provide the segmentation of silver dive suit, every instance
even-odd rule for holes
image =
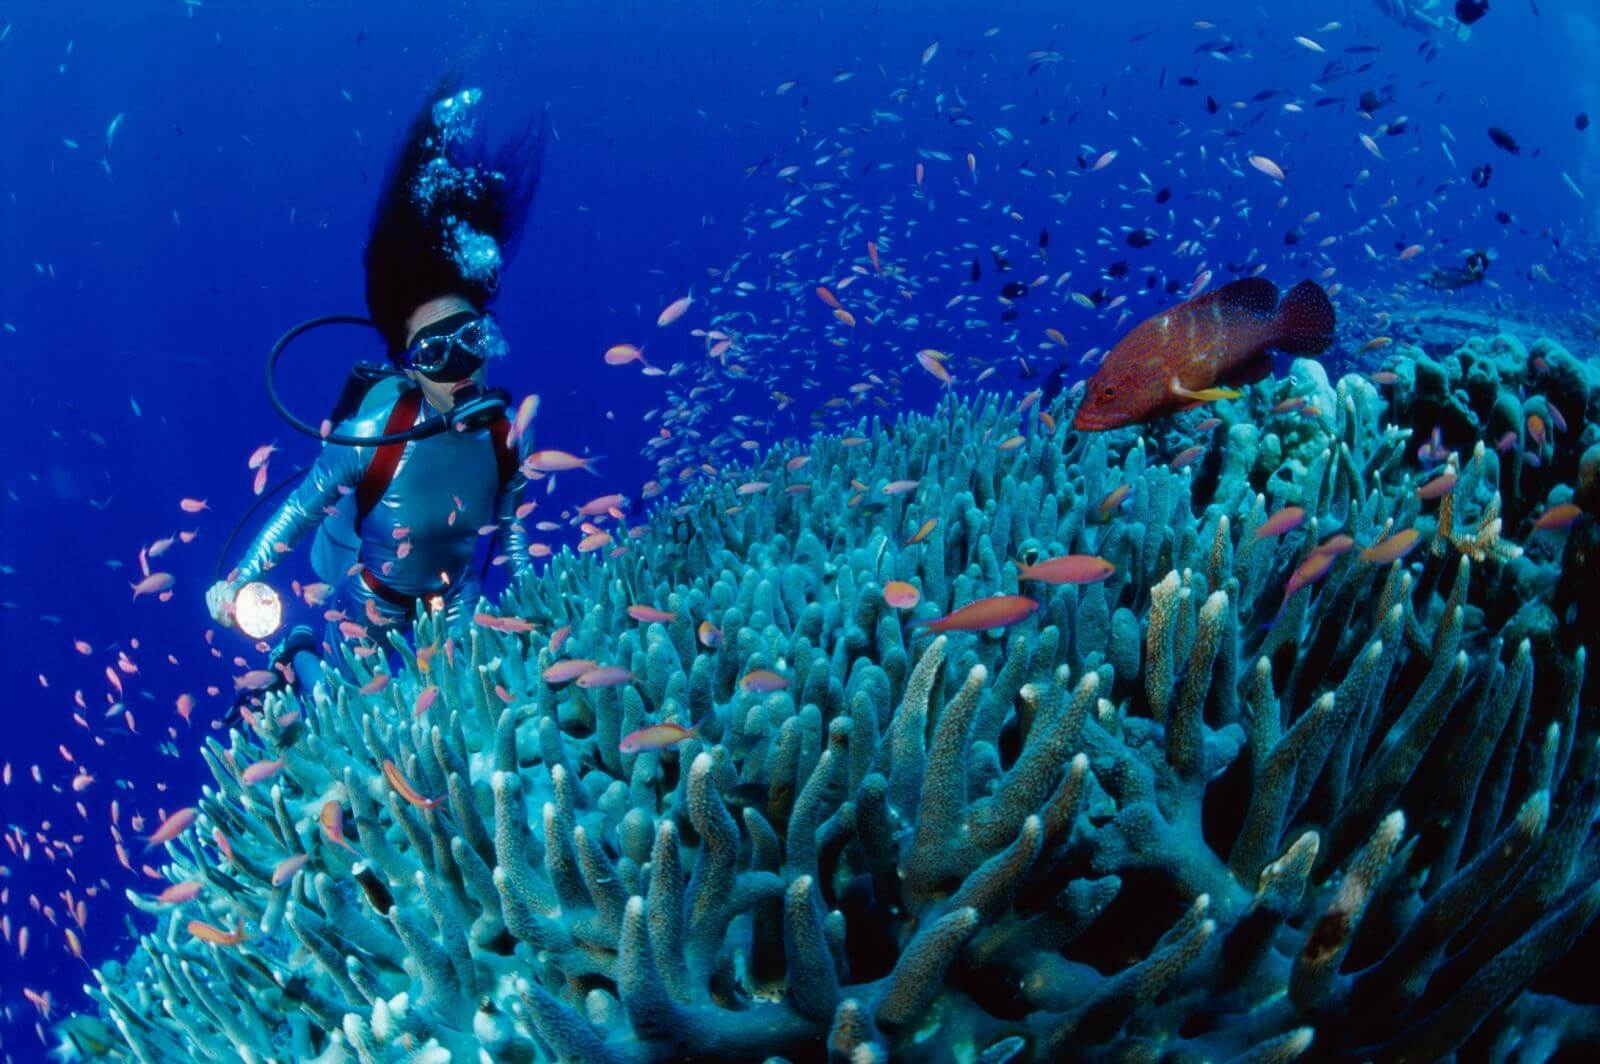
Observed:
[[[258,578],[314,529],[318,530],[310,561],[319,578],[335,588],[324,607],[333,614],[324,631],[327,651],[341,646],[340,616],[379,637],[381,630],[407,621],[413,607],[392,601],[442,598],[450,627],[475,606],[482,588],[471,564],[481,528],[497,526],[516,580],[531,566],[526,533],[515,513],[527,479],[520,467],[502,487],[499,461],[488,427],[460,433],[452,427],[424,439],[407,441],[387,488],[356,529],[356,490],[379,448],[327,443],[303,479],[257,535],[238,565],[235,586]],[[395,404],[409,385],[404,377],[384,377],[371,387],[356,412],[333,431],[360,438],[382,436]],[[531,430],[514,446],[519,467],[531,446]],[[424,401],[414,422],[438,414]]]

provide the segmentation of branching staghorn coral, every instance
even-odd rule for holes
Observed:
[[[291,696],[207,752],[215,777],[194,830],[168,847],[168,877],[205,886],[175,909],[135,899],[159,919],[128,960],[97,972],[96,1000],[139,1060],[973,1061],[1540,1058],[1600,1045],[1600,1013],[1526,988],[1600,912],[1590,828],[1600,804],[1594,719],[1579,703],[1585,664],[1489,629],[1474,597],[1498,556],[1426,551],[1381,565],[1360,550],[1425,520],[1404,448],[1369,383],[1350,377],[1296,451],[1311,460],[1285,482],[1308,519],[1286,535],[1260,537],[1268,500],[1232,463],[1168,470],[1137,435],[1053,432],[1000,399],[949,400],[934,415],[860,426],[861,447],[819,436],[804,470],[776,450],[750,474],[766,494],[713,484],[682,507],[695,535],[679,544],[664,513],[626,553],[604,560],[563,555],[489,609],[537,622],[537,632],[444,631],[422,617],[387,687],[361,695],[382,656],[350,657],[353,674],[303,707]],[[1042,608],[1003,630],[930,634],[917,624],[995,594],[1034,594]],[[1095,553],[1117,566],[1100,584],[1019,583],[1012,559]],[[1283,596],[1290,573],[1335,530],[1357,541],[1320,579]],[[575,658],[628,670],[620,686],[546,680],[550,666]],[[621,737],[664,721],[697,729],[676,746],[623,753]],[[1465,474],[1447,498],[1456,513],[1492,506],[1492,486]],[[209,944],[186,930],[191,919],[245,932],[239,944]],[[921,590],[914,612],[889,607],[881,592],[894,579]],[[284,768],[266,784],[245,785],[243,767],[278,758]],[[669,621],[632,621],[638,603],[671,613]],[[1232,427],[1229,447],[1255,443],[1255,425]],[[1119,485],[1131,488],[1121,511],[1099,512]]]

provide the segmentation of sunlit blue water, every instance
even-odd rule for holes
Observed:
[[[87,973],[62,931],[73,925],[91,962],[126,947],[124,892],[162,885],[116,862],[108,825],[186,804],[203,777],[195,749],[221,711],[248,644],[226,637],[208,645],[202,595],[235,517],[253,500],[248,455],[275,440],[274,478],[315,455],[265,404],[260,369],[270,340],[305,316],[362,310],[361,245],[378,182],[402,128],[446,69],[483,88],[490,130],[548,115],[545,180],[497,309],[514,349],[495,382],[541,398],[540,443],[605,457],[600,479],[565,474],[539,505],[553,515],[607,490],[640,498],[662,452],[724,466],[744,439],[772,440],[840,416],[827,402],[873,374],[893,381],[885,406],[929,406],[940,388],[911,357],[924,346],[954,353],[963,385],[992,365],[991,385],[1027,391],[1063,357],[1077,378],[1084,358],[1212,270],[1217,283],[1259,267],[1284,286],[1307,276],[1338,287],[1347,340],[1326,357],[1336,365],[1412,299],[1424,269],[1459,265],[1468,249],[1492,250],[1491,283],[1450,298],[1479,312],[1545,321],[1565,335],[1592,335],[1600,130],[1578,131],[1577,115],[1600,112],[1600,13],[1578,2],[1503,0],[1464,38],[1444,10],[1440,29],[1421,33],[1365,0],[1310,5],[955,3],[637,5],[446,3],[244,5],[170,2],[0,6],[0,370],[8,414],[0,419],[0,690],[6,693],[4,820],[6,1050],[19,1061],[41,1053],[24,986],[70,1008]],[[850,275],[873,236],[907,291],[888,316],[843,330],[811,289]],[[351,359],[379,354],[359,333],[311,340],[291,357],[285,396],[314,421],[331,401]],[[750,336],[743,374],[689,397],[717,317]],[[199,534],[162,558],[177,582],[172,600],[129,599],[141,548],[185,529]],[[698,436],[642,454],[672,404],[693,406]],[[680,376],[652,378],[600,358],[623,341]],[[1006,323],[997,295],[1004,280],[1046,280]],[[696,302],[675,328],[657,328],[657,312],[686,293]],[[82,930],[64,913],[67,890],[88,907]],[[199,701],[189,725],[173,709],[186,691]],[[1491,142],[1491,126],[1515,138],[1516,156]],[[208,500],[197,516],[179,510],[183,496]],[[1281,183],[1247,159],[1275,162]]]

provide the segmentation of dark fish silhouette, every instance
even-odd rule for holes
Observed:
[[[1457,18],[1463,25],[1472,25],[1484,17],[1489,11],[1489,0],[1456,0],[1454,10]]]
[[[1065,372],[1067,367],[1065,359],[1057,364],[1047,377],[1041,387],[1040,407],[1048,407],[1063,391]]]
[[[1494,144],[1513,155],[1520,155],[1520,147],[1512,135],[1506,131],[1497,127],[1490,127],[1487,132]]]

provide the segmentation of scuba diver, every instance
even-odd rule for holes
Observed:
[[[532,435],[516,440],[506,415],[507,393],[484,386],[486,364],[507,354],[508,345],[489,309],[538,182],[544,131],[514,139],[491,157],[474,126],[479,90],[452,92],[448,84],[415,119],[384,183],[371,221],[364,257],[367,322],[384,337],[389,368],[358,367],[331,418],[332,431],[310,428],[282,407],[270,373],[286,342],[315,325],[361,323],[359,318],[316,319],[290,331],[274,348],[268,375],[269,396],[291,424],[325,440],[317,460],[240,557],[232,573],[206,592],[207,607],[219,624],[233,626],[236,597],[315,529],[312,566],[332,591],[323,603],[330,612],[320,650],[338,657],[343,635],[361,629],[381,646],[388,631],[412,618],[418,605],[444,610],[449,625],[473,609],[482,587],[472,564],[480,530],[501,534],[516,579],[532,565],[516,510],[526,479],[520,469]],[[309,692],[323,675],[317,637],[309,627],[299,625],[273,651],[274,673],[287,663],[302,690]]]
[[[1464,267],[1433,267],[1423,274],[1421,280],[1424,285],[1437,290],[1456,290],[1483,282],[1492,259],[1491,254],[1486,251],[1473,249],[1467,253]]]

